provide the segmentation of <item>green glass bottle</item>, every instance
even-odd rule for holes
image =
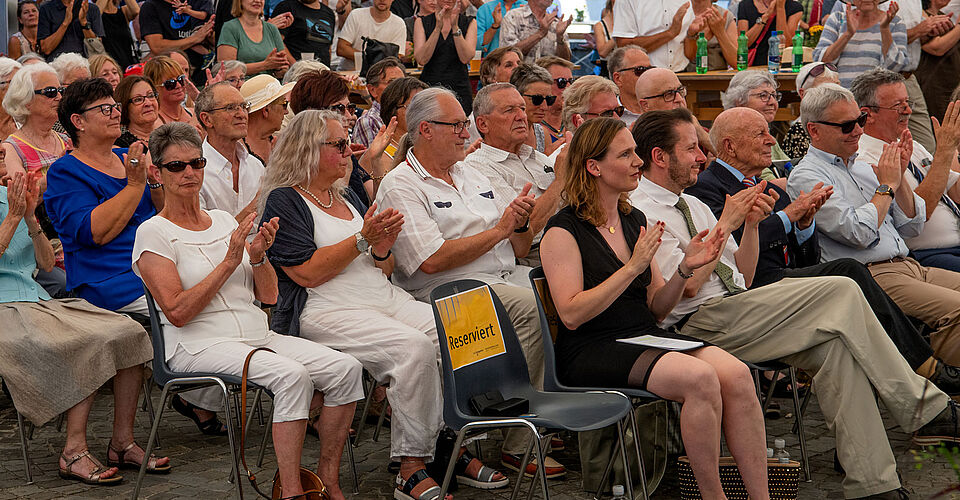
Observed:
[[[738,37],[737,64],[737,70],[740,71],[746,70],[748,66],[748,39],[745,31],[740,31],[740,35]]]
[[[792,72],[799,72],[803,64],[803,40],[804,38],[802,32],[798,30],[793,38],[793,45],[792,52],[793,56],[792,61]]]
[[[709,59],[708,55],[707,42],[704,32],[700,32],[697,41],[696,66],[696,70],[697,74],[705,74],[708,70],[708,63]]]

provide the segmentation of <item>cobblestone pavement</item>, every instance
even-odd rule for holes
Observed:
[[[155,499],[205,499],[235,498],[235,487],[226,481],[231,466],[227,438],[200,436],[193,423],[171,410],[166,410],[161,427],[161,453],[170,457],[175,468],[171,474],[163,476],[146,476],[140,497]],[[93,487],[60,479],[56,474],[57,458],[64,436],[52,423],[37,429],[29,445],[33,464],[34,484],[26,485],[16,423],[16,416],[10,400],[0,393],[0,499],[27,498],[38,500],[58,498],[84,499],[129,498],[136,476],[135,471],[126,471],[126,479],[121,485],[113,487]],[[800,484],[800,499],[841,498],[841,475],[833,470],[834,439],[827,430],[814,397],[809,406],[805,426],[813,478],[812,482]],[[926,462],[919,471],[915,467],[909,438],[887,417],[888,436],[899,463],[904,485],[914,499],[927,499],[957,480],[949,462],[941,458]],[[355,455],[360,478],[360,492],[349,496],[355,499],[392,499],[393,476],[386,471],[389,449],[389,430],[385,429],[378,442],[372,442],[372,427],[366,427]],[[570,471],[564,480],[551,481],[551,497],[559,500],[593,498],[580,489],[579,463],[575,437],[567,436],[567,450],[553,454]],[[111,396],[105,392],[99,394],[90,421],[87,441],[93,453],[104,461],[109,438],[112,409]],[[768,441],[772,444],[774,437],[784,437],[793,456],[799,457],[798,440],[790,432],[791,417],[767,421]],[[656,499],[679,499],[674,477],[676,471],[670,466],[665,481],[651,496]],[[460,499],[509,498],[509,488],[490,493],[462,487],[455,497]],[[304,451],[303,464],[315,464],[319,451],[318,441],[308,436]],[[498,464],[498,443],[486,440],[482,447],[486,464]],[[139,442],[144,443],[149,432],[146,413],[138,412],[136,430]],[[272,478],[276,466],[269,448],[266,461],[258,476],[265,482]],[[352,482],[345,452],[340,481],[346,492],[352,492]],[[249,443],[258,443],[262,430],[255,423]],[[252,488],[244,485],[245,498],[256,498]],[[156,404],[160,391],[154,391],[153,398]],[[789,402],[783,401],[784,410],[792,407]],[[248,448],[255,457],[254,444]]]

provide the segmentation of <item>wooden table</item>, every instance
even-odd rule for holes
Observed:
[[[688,93],[686,99],[689,109],[702,121],[712,121],[724,110],[717,100],[704,99],[700,92],[707,93],[725,91],[730,81],[737,71],[733,70],[720,70],[699,74],[692,72],[685,72],[677,73],[678,78],[682,84],[686,86]],[[776,121],[792,121],[798,117],[798,111],[797,106],[789,106],[793,102],[798,102],[799,98],[796,94],[796,73],[789,71],[782,71],[774,76],[779,84],[778,90],[785,93],[776,116]],[[749,68],[767,70],[766,66],[758,66]]]

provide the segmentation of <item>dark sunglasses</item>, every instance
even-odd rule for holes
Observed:
[[[552,95],[524,94],[521,94],[525,97],[530,98],[531,102],[534,106],[540,106],[545,100],[548,106],[553,106],[558,96]]]
[[[334,111],[340,114],[345,114],[348,109],[351,113],[355,113],[357,107],[353,104],[348,105],[340,104],[335,104],[322,109],[330,110]]]
[[[34,90],[34,95],[41,95],[48,98],[52,99],[56,98],[58,94],[62,95],[67,87],[58,87],[50,86],[42,89]]]
[[[160,167],[171,172],[182,172],[188,165],[195,170],[203,169],[206,165],[207,161],[204,157],[199,157],[188,161],[173,161],[160,165]]]
[[[564,89],[568,85],[574,83],[577,77],[569,78],[565,78],[564,77],[553,79],[559,89]]]
[[[814,121],[813,123],[823,124],[840,128],[841,133],[848,134],[852,132],[857,124],[862,128],[867,120],[868,115],[866,112],[862,112],[858,118],[840,123],[823,121]]]
[[[621,106],[598,113],[583,113],[583,115],[595,116],[600,117],[607,117],[611,118],[616,117],[618,118],[624,115],[625,107],[621,105]]]
[[[175,89],[179,83],[180,86],[185,86],[187,76],[183,75],[178,76],[178,77],[166,80],[161,83],[164,89],[171,91]]]
[[[349,146],[349,141],[342,138],[335,141],[326,141],[321,144],[326,145],[334,146],[338,150],[339,154],[343,155],[347,150]]]
[[[616,72],[618,73],[632,71],[636,77],[639,77],[646,71],[653,68],[653,66],[640,66],[636,66],[632,67],[624,68]]]
[[[831,63],[822,63],[813,67],[808,73],[801,81],[797,88],[802,88],[805,81],[811,78],[816,78],[822,75],[826,69],[828,69],[836,73],[839,73],[838,68],[835,64]]]

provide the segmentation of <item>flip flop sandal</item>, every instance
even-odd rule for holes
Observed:
[[[123,476],[117,475],[107,478],[99,477],[109,469],[104,466],[91,455],[88,449],[70,458],[60,454],[65,462],[65,467],[58,470],[60,478],[80,481],[86,484],[95,485],[117,485],[122,481]],[[78,461],[87,457],[95,464],[96,468],[88,474],[84,475],[72,471],[72,466]]]
[[[476,478],[467,476],[467,468],[474,458],[469,452],[464,452],[456,461],[454,472],[458,482],[474,488],[486,490],[489,489],[495,489],[507,486],[509,479],[505,477],[499,480],[493,479],[498,471],[482,464]]]
[[[107,462],[109,466],[121,469],[140,469],[143,464],[125,460],[126,453],[135,447],[136,443],[132,442],[122,450],[114,449],[112,442],[108,445]],[[165,474],[170,472],[172,468],[169,463],[161,466],[157,465],[158,458],[152,453],[148,458],[146,472],[153,474]],[[109,459],[110,451],[114,452],[117,456],[116,460]]]
[[[216,417],[203,421],[197,416],[194,410],[199,408],[194,405],[184,400],[178,395],[171,400],[171,407],[180,414],[192,420],[196,425],[202,434],[214,436],[226,436],[228,432],[225,425]]]
[[[426,489],[418,497],[414,497],[412,492],[421,482],[431,479],[425,469],[421,469],[412,474],[405,482],[399,472],[396,477],[396,487],[393,494],[395,500],[440,500],[440,487],[436,485]],[[448,494],[446,499],[452,499],[452,496]]]

